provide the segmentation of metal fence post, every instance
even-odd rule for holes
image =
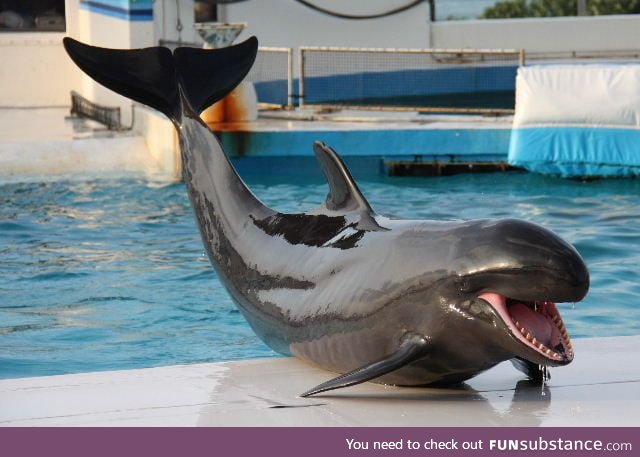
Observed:
[[[293,85],[293,49],[288,47],[287,54],[287,61],[288,65],[287,72],[287,89],[288,93],[287,102],[287,109],[291,110],[294,108],[293,101],[293,95],[294,97],[293,90],[294,86]]]
[[[305,76],[305,66],[304,62],[305,58],[305,48],[301,47],[299,49],[299,76],[298,105],[300,108],[304,108],[305,92],[305,82],[304,84]]]

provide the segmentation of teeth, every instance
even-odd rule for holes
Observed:
[[[549,351],[550,353],[550,357],[557,359],[561,359],[561,356],[557,353],[554,351]]]
[[[536,339],[529,330],[520,324],[518,320],[511,318],[514,325],[526,339],[528,341],[535,347],[549,357],[557,360],[561,360],[566,357],[573,357],[573,348],[566,328],[562,320],[559,315],[550,316],[546,314],[553,321],[560,332],[567,352],[564,356],[550,349]],[[541,307],[543,311],[548,306],[550,306],[549,302],[535,302],[534,306],[536,310]]]

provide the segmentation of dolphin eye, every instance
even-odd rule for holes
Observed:
[[[458,280],[458,288],[463,292],[468,292],[470,289],[470,283],[468,279],[463,277]]]
[[[458,278],[457,283],[458,288],[460,291],[465,293],[472,292],[478,289],[478,288],[474,282],[471,278],[464,276],[466,277],[462,277]]]

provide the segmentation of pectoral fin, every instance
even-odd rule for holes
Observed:
[[[418,359],[424,355],[428,347],[428,338],[417,334],[411,333],[405,336],[401,344],[396,352],[384,358],[340,376],[323,383],[300,395],[306,397],[331,390],[342,388],[362,383],[376,378],[396,370]]]

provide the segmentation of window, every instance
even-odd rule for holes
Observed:
[[[206,22],[216,22],[218,19],[217,5],[213,2],[204,0],[196,0],[194,3],[195,23]]]
[[[65,0],[0,0],[0,32],[18,32],[22,31],[33,32],[65,32]]]

